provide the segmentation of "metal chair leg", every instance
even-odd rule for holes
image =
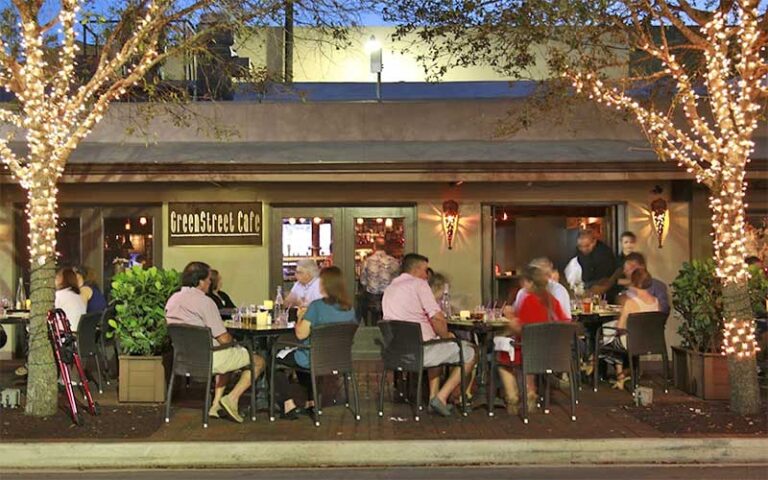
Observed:
[[[348,375],[352,378],[351,379],[354,398],[354,408],[355,418],[358,422],[361,419],[359,401],[359,388],[357,379],[356,374],[353,372]]]
[[[523,377],[522,381],[523,393],[522,398],[523,406],[522,411],[523,423],[528,424],[528,401],[527,378],[527,374],[525,368],[523,368]]]
[[[382,371],[380,381],[379,389],[378,408],[378,413],[379,417],[383,417],[384,392],[387,376],[387,371],[385,367]]]
[[[251,362],[249,367],[251,376],[251,402],[250,406],[251,412],[251,420],[255,422],[256,420],[256,388],[257,378],[254,371],[253,356],[249,350],[249,354],[251,358]]]
[[[489,417],[494,417],[494,409],[496,394],[495,381],[494,381],[496,372],[497,364],[496,366],[495,351],[492,355],[491,360],[489,367],[487,399],[487,413]]]
[[[96,364],[97,376],[97,386],[99,394],[103,394],[103,382],[104,382],[100,366],[100,363],[98,354],[91,353],[91,355],[94,359]]]
[[[170,418],[170,409],[172,398],[172,393],[175,375],[172,370],[169,380],[167,393],[166,397],[165,414],[165,422],[169,424]]]
[[[270,422],[274,422],[275,420],[274,404],[275,400],[275,389],[274,382],[276,370],[276,360],[273,355],[271,362],[270,368],[269,391],[269,416]]]
[[[599,326],[595,335],[595,339],[593,347],[593,388],[594,392],[598,392],[598,382],[599,372],[598,374],[599,366],[599,357],[600,339],[601,329]]]
[[[349,385],[349,383],[348,374],[343,374],[343,378],[345,395],[345,407],[349,408],[350,404]]]
[[[211,381],[212,375],[207,378],[206,386],[205,401],[203,413],[203,428],[207,428],[209,421],[209,411],[211,404]]]
[[[418,372],[417,377],[417,390],[416,394],[417,396],[415,404],[415,413],[414,420],[418,422],[420,419],[419,415],[422,408],[422,393],[423,373],[423,369]]]
[[[544,413],[549,415],[550,411],[550,378],[551,374],[545,372],[544,377]]]
[[[577,394],[577,389],[575,383],[576,378],[573,373],[569,373],[569,378],[571,389],[571,420],[574,421],[576,420],[576,412],[575,412],[577,401],[578,403]]]
[[[319,415],[319,411],[321,407],[321,399],[317,389],[317,383],[316,378],[314,372],[310,372],[314,402],[315,400],[315,406],[313,410],[314,411],[313,416],[314,423],[316,427],[320,427]]]

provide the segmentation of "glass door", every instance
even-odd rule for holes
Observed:
[[[333,265],[343,268],[336,253],[338,249],[337,240],[339,236],[338,227],[341,214],[339,208],[303,207],[274,207],[272,217],[271,268],[271,286],[269,294],[270,298],[275,296],[277,285],[282,286],[285,296],[289,292],[296,280],[295,274],[297,263],[302,260],[311,259],[321,268]]]
[[[376,248],[383,248],[386,254],[400,260],[406,254],[415,250],[415,235],[414,212],[413,207],[352,207],[345,209],[345,220],[351,234],[346,254],[353,268],[345,271],[347,282],[353,295],[358,316],[362,321],[375,314],[368,311],[372,309],[366,294],[366,287],[361,282],[361,275],[368,257],[374,253]],[[369,319],[368,324],[375,323]],[[373,305],[374,310],[378,307]]]

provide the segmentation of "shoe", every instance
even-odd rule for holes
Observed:
[[[15,370],[14,372],[16,376],[24,376],[28,375],[28,370],[26,366],[21,366],[16,369]]]
[[[442,402],[438,397],[435,397],[430,400],[429,405],[432,409],[432,410],[445,417],[448,417],[452,415],[452,409],[447,405]]]
[[[284,407],[281,407],[277,404],[275,404],[275,408],[280,411],[279,418],[287,420],[299,420],[300,408],[296,407],[287,412],[284,411]]]
[[[214,418],[221,418],[219,413],[221,408],[221,407],[220,403],[219,405],[212,405],[209,410],[209,417]]]
[[[509,415],[515,416],[519,414],[519,397],[505,397],[505,404],[506,410]]]
[[[582,361],[580,366],[580,370],[587,376],[591,376],[594,370],[594,363],[591,361]]]
[[[235,405],[227,394],[221,400],[221,405],[227,413],[232,419],[238,423],[243,423],[243,418],[239,414],[236,403]]]

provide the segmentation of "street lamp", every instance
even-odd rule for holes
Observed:
[[[381,73],[383,69],[382,54],[382,48],[381,44],[374,35],[371,35],[366,45],[366,50],[369,54],[370,58],[370,73],[377,73],[376,94],[377,101],[381,102]]]

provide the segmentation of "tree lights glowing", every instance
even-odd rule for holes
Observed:
[[[744,261],[746,254],[745,213],[746,167],[754,148],[752,137],[757,126],[760,109],[759,99],[768,92],[768,72],[763,55],[767,32],[759,30],[758,2],[754,0],[734,2],[732,18],[735,22],[728,22],[729,11],[717,10],[703,26],[703,38],[696,42],[704,57],[706,69],[702,81],[707,93],[700,95],[686,71],[672,52],[662,31],[661,42],[653,42],[645,29],[639,27],[637,12],[632,16],[638,27],[633,30],[639,48],[661,62],[665,73],[675,81],[677,98],[685,116],[685,130],[676,124],[672,115],[660,112],[652,106],[644,106],[620,89],[612,87],[591,72],[565,72],[576,90],[605,105],[632,113],[661,158],[674,161],[711,190],[710,205],[712,215],[714,255],[717,262],[717,274],[725,287],[745,287],[750,274]],[[757,348],[751,314],[735,315],[726,298],[726,315],[723,352],[741,358],[754,356]],[[706,119],[700,111],[708,103],[712,116]],[[661,2],[663,14],[665,2]]]

